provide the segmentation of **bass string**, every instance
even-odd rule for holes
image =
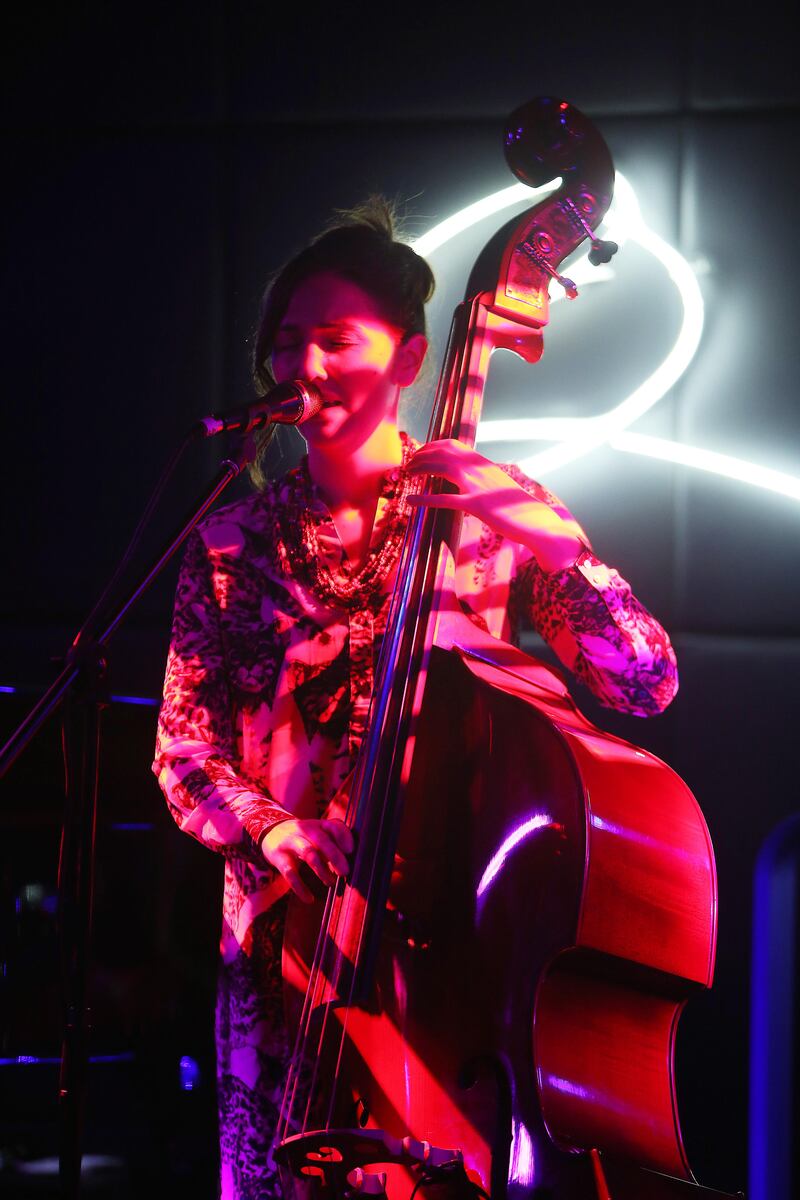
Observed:
[[[330,916],[330,909],[334,902],[334,889],[329,889],[320,929],[317,938],[314,955],[309,972],[309,981],[306,987],[298,1028],[290,1061],[282,1099],[279,1121],[279,1140],[284,1140],[289,1134],[299,1081],[301,1073],[300,1065],[306,1058],[306,1045],[309,1035],[310,1019],[309,1015],[313,1007],[313,999],[316,989],[326,923]]]
[[[281,1140],[285,1139],[297,1124],[293,1119],[300,1085],[309,1056],[311,1023],[322,981],[322,965],[326,944],[335,937],[344,917],[349,917],[349,890],[345,880],[339,880],[329,889],[311,967],[282,1102],[280,1122]],[[457,318],[454,314],[446,351],[447,368],[438,387],[431,417],[428,440],[437,435],[437,427],[443,426],[447,408],[458,403],[458,384],[463,373],[465,339],[459,340],[457,353],[453,353],[453,339]],[[328,1104],[327,1123],[331,1122],[335,1105],[342,1059],[347,1033],[347,1021],[355,993],[356,977],[354,970],[351,974],[344,1014],[340,1028],[337,1058]],[[306,1133],[322,1060],[330,1006],[328,1002],[324,1014],[300,1131]],[[344,819],[352,821],[357,804],[358,786],[355,779],[349,794]],[[333,989],[341,975],[344,953],[336,942],[337,948],[330,985]],[[363,912],[368,913],[374,888],[377,862],[373,859]],[[416,510],[408,524],[405,540],[413,542],[415,521],[423,522],[425,510]],[[362,918],[357,942],[356,963],[360,960],[367,921]],[[384,794],[378,830],[379,841],[385,826],[388,798]],[[395,614],[400,589],[395,586],[388,619],[390,625]],[[336,906],[340,885],[342,903]],[[363,755],[359,764],[363,776]],[[453,396],[454,375],[456,390]]]
[[[333,887],[328,888],[325,907],[321,921],[299,1021],[283,1094],[279,1122],[279,1140],[284,1140],[290,1131],[301,1132],[307,1128],[309,1105],[301,1121],[297,1122],[295,1116],[298,1088],[310,1055],[310,1031],[316,999],[320,995],[322,962],[326,945],[334,930],[333,919],[337,897],[344,894],[346,883],[345,879],[338,879]],[[354,775],[354,780],[349,792],[345,815],[345,820],[351,825],[355,805],[354,799],[359,787],[359,776],[363,775],[363,756],[358,762]]]
[[[291,1125],[303,1132],[307,1131],[319,1078],[320,1069],[325,1057],[325,1039],[328,1031],[331,1002],[326,1002],[307,1094],[304,1114],[300,1122],[292,1121],[299,1086],[310,1055],[311,1033],[311,1021],[324,985],[323,964],[326,946],[333,942],[337,949],[327,980],[332,992],[337,992],[345,957],[336,935],[343,924],[345,929],[350,918],[352,889],[348,887],[346,880],[340,879],[329,889],[305,996],[301,1020],[284,1095],[284,1103],[287,1109],[283,1124],[284,1131]],[[347,1028],[343,1025],[340,1031],[336,1070],[334,1076],[329,1104],[329,1114],[335,1105],[336,1088]],[[373,860],[366,896],[365,915],[369,910],[369,905],[375,882],[375,863]],[[356,961],[359,959],[366,923],[362,918],[357,944]],[[355,976],[351,974],[348,1000],[345,1010],[345,1019],[353,1000]],[[379,825],[379,838],[384,826],[386,802],[384,798]],[[341,898],[341,902],[337,907],[335,900]]]
[[[340,904],[324,923],[320,933],[323,943],[323,950],[320,958],[324,958],[324,945],[334,941],[336,951],[327,980],[331,992],[337,993],[346,955],[335,937],[341,927],[347,928],[350,918],[354,889],[342,881],[343,886]],[[328,1058],[325,1042],[331,1023],[330,1018],[333,1005],[337,1002],[329,999],[324,1004],[324,1011],[301,1126],[302,1132],[306,1132],[314,1105],[321,1066]],[[329,1088],[326,1128],[330,1127],[337,1099],[339,1076],[347,1032],[347,1019],[354,1000],[356,980],[355,970],[351,970],[347,999],[343,1006],[345,1015],[338,1032],[338,1047],[334,1041],[336,1062]],[[376,861],[373,857],[369,880],[366,889],[355,954],[355,965],[360,961],[366,925],[366,921],[375,888]],[[307,1055],[310,1039],[310,1020],[316,1005],[312,1002],[309,1006],[302,1054]],[[387,803],[384,797],[379,824],[379,837],[384,825]],[[323,976],[321,960],[317,969],[316,990],[319,995],[319,982]],[[338,883],[329,892],[336,893]],[[307,997],[312,989],[309,985]]]
[[[324,1046],[331,1009],[331,1002],[328,998],[324,1004],[324,1009],[311,1078],[308,1088],[305,1108],[302,1121],[302,1132],[307,1132],[318,1082],[320,1069],[323,1059]],[[337,953],[334,962],[336,969],[332,974],[334,979],[339,971],[342,958],[342,951],[337,947]],[[328,979],[328,983],[333,989],[333,979]],[[343,898],[347,896],[347,888],[343,892]],[[320,968],[319,977],[324,978]],[[312,1007],[315,1012],[319,1004]],[[334,890],[338,890],[338,885],[335,885]]]
[[[346,1043],[349,1014],[352,1009],[357,981],[356,967],[361,962],[368,915],[374,906],[374,896],[376,888],[376,876],[379,860],[377,855],[371,854],[369,877],[365,888],[362,912],[346,1000],[343,1005],[343,1018],[339,1027],[336,1061],[329,1096],[326,1118],[327,1127],[331,1124],[336,1104],[342,1059]],[[380,845],[384,833],[389,806],[388,792],[385,786],[379,812],[378,829],[372,840]],[[340,912],[339,920],[347,927],[350,915],[352,888],[348,888]],[[335,986],[340,979],[344,953],[337,943]],[[323,1019],[323,1036],[326,1029],[329,1006]],[[424,513],[414,513],[414,519],[422,519]],[[367,852],[361,847],[361,853]]]
[[[310,1057],[311,1022],[322,987],[322,962],[326,946],[335,935],[334,916],[337,898],[345,897],[346,881],[340,878],[328,891],[308,980],[282,1101],[280,1124],[281,1138],[287,1136],[290,1128],[298,1132],[306,1132],[310,1111],[310,1100],[317,1082],[317,1067],[313,1071],[305,1110],[302,1120],[295,1119],[295,1109],[300,1082]],[[356,780],[350,792],[345,818],[352,818],[354,794],[357,790]],[[337,972],[342,968],[338,959],[335,964]],[[314,1062],[319,1063],[319,1046]]]
[[[343,1018],[339,1026],[335,1065],[329,1095],[326,1122],[330,1126],[336,1105],[342,1060],[346,1043],[349,1014],[353,1006],[358,973],[352,968],[350,975],[347,996],[343,1004]],[[380,860],[378,854],[370,854],[370,866],[369,877],[364,892],[364,900],[354,955],[354,968],[362,961],[364,941],[369,913],[374,906],[377,872]],[[373,835],[373,844],[380,844],[383,839],[386,827],[387,815],[390,809],[388,786],[385,782],[376,831]],[[347,928],[350,918],[352,888],[348,888],[337,915],[337,924],[343,924]],[[345,954],[337,942],[337,953],[335,961],[335,971],[331,979],[332,986],[337,992]],[[323,1025],[315,1068],[315,1081],[317,1067],[323,1057],[324,1037],[327,1030],[330,1005],[323,1016]],[[415,522],[422,523],[427,515],[423,509],[412,514],[407,533],[413,543]],[[407,661],[403,668],[407,679],[412,665]],[[396,680],[400,672],[396,665],[392,671],[392,676]],[[389,762],[394,761],[396,754],[396,746],[389,757]],[[357,793],[355,786],[351,795],[351,804],[355,804],[353,798]],[[403,649],[408,661],[408,651],[401,647],[401,658]],[[310,1109],[310,1098],[306,1113],[306,1120]],[[363,846],[360,852],[365,853]]]
[[[349,1015],[353,1005],[356,983],[356,971],[352,970],[350,977],[347,1001],[344,1007],[344,1014],[341,1023],[337,1058],[330,1095],[326,1119],[328,1126],[332,1122],[336,1102],[341,1065],[346,1041]],[[360,925],[355,956],[356,964],[361,961],[368,914],[374,902],[373,898],[377,865],[377,856],[373,856],[371,866],[369,881],[367,885],[362,919]],[[387,795],[385,791],[380,811],[380,818],[377,839],[380,843],[389,806]]]

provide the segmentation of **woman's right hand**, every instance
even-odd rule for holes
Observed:
[[[325,886],[332,886],[338,877],[346,876],[351,868],[347,857],[354,849],[353,835],[348,826],[340,819],[287,819],[272,828],[261,840],[261,850],[267,860],[281,874],[297,897],[304,902],[311,903],[315,897],[301,876],[301,864],[308,866]]]

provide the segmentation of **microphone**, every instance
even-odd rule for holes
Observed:
[[[224,432],[237,432],[247,434],[269,423],[298,425],[316,415],[324,405],[322,395],[314,385],[300,380],[278,384],[266,395],[249,404],[221,414],[213,414],[198,421],[195,427],[200,437],[208,438]]]

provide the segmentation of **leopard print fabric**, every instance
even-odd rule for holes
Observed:
[[[349,772],[362,737],[377,648],[385,629],[391,581],[361,609],[346,611],[321,602],[302,579],[280,564],[274,515],[297,480],[291,474],[260,493],[213,512],[189,538],[179,578],[154,767],[177,825],[226,858],[216,1026],[222,1200],[268,1200],[281,1194],[270,1150],[287,1062],[280,968],[286,885],[258,851],[263,834],[288,815],[319,816]],[[469,516],[464,518],[455,582],[461,604],[473,619],[498,638],[516,643],[521,621],[530,621],[581,681],[606,705],[643,716],[658,713],[669,703],[677,687],[675,659],[666,633],[634,597],[626,581],[586,550],[569,570],[545,574],[528,551]],[[341,570],[345,555],[329,513],[313,490],[308,497],[321,551],[332,571]],[[381,545],[397,472],[387,477],[377,510],[371,546]],[[504,469],[534,497],[571,516],[554,496],[513,467]]]

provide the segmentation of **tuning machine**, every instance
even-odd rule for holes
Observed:
[[[589,261],[594,267],[608,263],[619,248],[617,243],[611,240],[605,240],[598,238],[581,209],[571,198],[565,197],[562,203],[564,211],[575,227],[581,229],[589,238],[591,245],[591,249],[588,255]],[[594,198],[587,193],[583,193],[580,198],[588,216],[594,209]]]

